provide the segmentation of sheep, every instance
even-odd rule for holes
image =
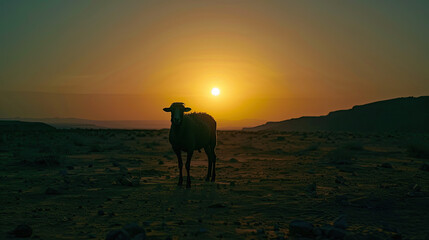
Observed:
[[[215,182],[215,170],[216,156],[215,152],[216,140],[216,122],[213,117],[205,113],[195,113],[185,114],[183,113],[191,111],[191,108],[184,106],[184,103],[178,102],[173,102],[169,108],[164,108],[164,112],[171,112],[171,126],[169,134],[169,141],[175,154],[177,155],[179,172],[179,178],[178,185],[181,186],[183,181],[182,172],[183,162],[182,164],[181,150],[187,153],[186,169],[187,173],[186,189],[191,187],[190,171],[190,166],[191,160],[194,150],[200,151],[203,147],[208,158],[208,172],[205,180],[209,181],[211,176],[211,181]]]

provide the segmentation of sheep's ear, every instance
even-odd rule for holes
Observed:
[[[167,112],[171,112],[171,109],[169,108],[163,108],[163,111]]]
[[[188,112],[191,111],[191,108],[187,107],[184,109],[184,112]]]

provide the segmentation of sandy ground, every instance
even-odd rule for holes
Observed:
[[[211,184],[204,181],[207,169],[207,159],[204,153],[195,153],[191,165],[192,189],[176,186],[178,179],[177,160],[168,142],[168,130],[151,131],[99,130],[61,130],[56,132],[34,133],[0,133],[0,238],[8,238],[7,232],[13,230],[18,224],[27,224],[34,230],[31,238],[44,239],[104,239],[109,231],[120,228],[129,223],[137,223],[145,229],[148,239],[266,239],[300,238],[291,236],[288,225],[294,220],[302,220],[313,224],[316,229],[322,229],[324,225],[332,224],[337,217],[344,215],[347,219],[346,239],[429,239],[429,172],[423,168],[428,161],[426,153],[409,146],[429,139],[428,135],[394,134],[361,134],[321,132],[309,133],[290,132],[282,133],[226,131],[218,131],[217,162],[217,181]],[[313,238],[324,238],[320,233]]]

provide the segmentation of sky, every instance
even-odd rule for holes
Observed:
[[[209,113],[217,119],[237,120],[254,119],[277,121],[294,117],[323,115],[329,112],[375,101],[398,97],[429,95],[429,1],[183,1],[8,1],[0,0],[0,117],[72,117],[99,120],[165,120],[171,117],[161,110],[176,101],[183,102],[195,111]],[[221,89],[218,97],[210,94],[213,87]]]

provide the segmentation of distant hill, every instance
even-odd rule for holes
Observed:
[[[73,128],[88,129],[153,129],[168,128],[170,125],[170,121],[146,120],[133,120],[113,121],[93,120],[74,118],[12,118],[4,120],[15,120],[29,122],[42,122],[50,125],[59,129],[69,129]]]
[[[0,119],[0,132],[3,131],[51,131],[57,129],[47,124],[39,122],[32,122],[12,121],[1,121]]]
[[[370,103],[368,104],[355,106],[351,109],[331,112],[326,116],[312,117],[303,117],[277,122],[268,122],[259,126],[242,129],[248,131],[272,130],[279,131],[358,131],[369,132],[392,131],[417,132],[429,132],[429,96],[422,96],[420,97],[414,97],[398,98]]]
[[[70,129],[74,128],[87,129],[157,129],[170,128],[171,123],[170,120],[110,120],[112,121],[104,120],[92,120],[76,118],[6,118],[1,120],[17,121],[34,122],[42,122],[51,125],[58,129]],[[262,120],[251,119],[235,120],[228,120],[218,119],[218,129],[227,130],[237,130],[241,129],[245,126],[252,126],[266,122]]]

